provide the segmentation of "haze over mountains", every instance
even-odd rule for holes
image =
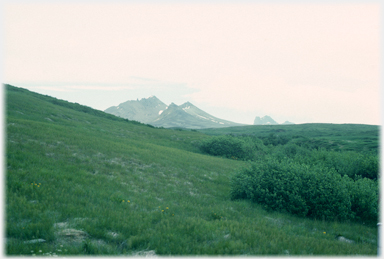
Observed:
[[[113,106],[106,109],[105,112],[124,118],[137,121],[158,127],[173,128],[177,127],[193,129],[213,128],[217,128],[237,126],[242,126],[247,125],[221,119],[213,116],[200,109],[191,103],[187,102],[179,106],[173,103],[168,106],[155,96],[150,96],[152,97],[134,100],[130,100],[120,104],[117,106]],[[263,118],[257,117],[255,118],[254,125],[277,125],[278,123],[268,116],[264,116]],[[294,124],[287,121],[283,124]]]

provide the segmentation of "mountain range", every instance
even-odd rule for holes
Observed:
[[[127,101],[118,105],[107,108],[105,112],[124,118],[137,121],[159,127],[172,128],[177,127],[193,129],[212,128],[239,126],[244,126],[245,124],[236,123],[215,117],[205,112],[189,102],[187,102],[179,106],[173,103],[168,106],[161,101],[155,96],[150,96],[152,97]]]
[[[278,125],[278,123],[269,116],[265,115],[267,116],[265,116],[261,118],[258,116],[256,116],[255,120],[253,125]],[[287,125],[285,124],[294,124],[294,123],[287,121],[281,124]]]
[[[117,106],[113,106],[106,109],[105,112],[124,118],[137,121],[148,124],[150,124],[157,119],[162,112],[167,109],[167,105],[160,101],[156,96],[152,96],[148,98],[144,98],[140,100],[132,100],[122,103]]]
[[[213,116],[200,109],[191,103],[187,102],[179,106],[173,103],[168,106],[155,96],[150,96],[152,97],[134,100],[130,100],[120,104],[117,106],[113,106],[106,109],[105,112],[111,114],[124,118],[137,121],[158,127],[171,128],[187,128],[192,129],[215,128],[219,128],[237,126],[242,126],[247,125],[221,119]],[[261,118],[257,116],[254,121],[254,125],[278,125],[278,123],[269,116],[265,116]],[[294,123],[287,121],[282,124],[294,124]]]

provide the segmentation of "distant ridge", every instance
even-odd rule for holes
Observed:
[[[278,123],[271,118],[272,117],[265,115],[267,116],[265,116],[261,118],[257,116],[254,121],[254,125],[277,125]]]
[[[279,123],[278,123],[269,116],[267,115],[261,118],[258,116],[256,116],[255,120],[253,125],[279,125]],[[294,124],[294,123],[287,121],[286,121],[280,125],[287,125]]]
[[[177,127],[193,129],[216,128],[238,126],[246,125],[217,118],[205,112],[189,102],[187,102],[179,106],[173,103],[168,106],[162,102],[155,96],[151,96],[151,97],[138,100],[129,101],[122,103],[117,106],[112,106],[105,110],[105,112],[124,118],[131,120],[135,120],[140,122],[145,123],[158,127],[172,128]]]

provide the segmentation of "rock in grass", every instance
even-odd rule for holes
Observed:
[[[32,240],[25,241],[22,243],[27,244],[41,243],[46,242],[46,240],[42,239],[34,239]]]
[[[354,243],[354,241],[346,238],[342,236],[339,236],[338,235],[337,240],[348,243]]]
[[[68,222],[61,222],[57,223],[54,223],[54,228],[64,228],[68,226]]]
[[[89,235],[85,232],[80,230],[72,229],[65,229],[61,231],[60,230],[59,235],[67,237],[75,237],[79,238],[88,236]]]
[[[145,250],[143,251],[139,251],[133,254],[133,256],[146,257],[157,257],[157,254],[156,256],[155,250]]]

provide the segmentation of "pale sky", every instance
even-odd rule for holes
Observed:
[[[114,106],[126,101],[144,98],[154,95],[168,105],[172,102],[178,105],[188,101],[214,116],[239,123],[252,124],[256,116],[269,115],[280,124],[287,120],[296,123],[344,123],[381,124],[380,101],[380,31],[380,4],[359,2],[331,4],[310,4],[296,3],[274,4],[230,1],[226,4],[209,0],[207,4],[187,2],[180,4],[170,2],[157,4],[152,3],[104,4],[89,3],[79,4],[48,4],[44,3],[24,4],[6,4],[3,9],[3,82],[101,110]]]

